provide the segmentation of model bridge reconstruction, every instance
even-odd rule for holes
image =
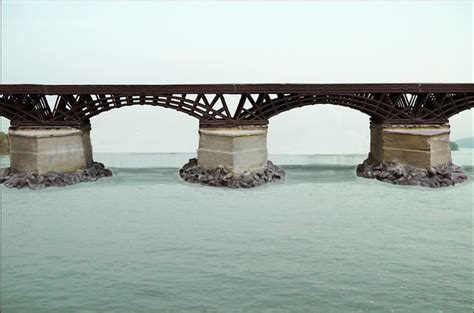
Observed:
[[[24,187],[26,180],[47,180],[51,173],[63,173],[71,175],[82,173],[89,177],[94,176],[92,150],[89,134],[92,117],[110,110],[133,105],[150,105],[173,109],[198,119],[200,139],[197,157],[184,166],[180,173],[185,180],[214,186],[251,187],[283,178],[284,172],[267,160],[266,138],[269,121],[272,117],[292,109],[308,105],[329,104],[348,107],[370,115],[371,142],[369,158],[357,168],[357,175],[398,184],[420,185],[434,187],[447,186],[463,181],[467,178],[462,169],[452,164],[449,137],[449,117],[474,107],[474,84],[205,84],[199,85],[0,85],[0,115],[10,120],[11,166],[2,179],[12,187]],[[20,182],[11,182],[14,177],[21,177]],[[50,102],[52,95],[55,103]]]

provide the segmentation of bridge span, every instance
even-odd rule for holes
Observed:
[[[449,167],[451,163],[451,153],[449,145],[449,117],[474,107],[474,84],[201,84],[197,85],[0,85],[0,115],[10,120],[11,156],[11,171],[21,173],[73,172],[92,166],[92,148],[89,135],[91,118],[110,110],[133,105],[153,105],[176,110],[198,119],[200,126],[200,140],[195,167],[205,172],[221,169],[235,177],[268,168],[266,137],[269,119],[288,110],[308,105],[329,104],[348,107],[370,115],[371,143],[369,157],[358,169],[358,175],[383,180],[384,170],[374,174],[381,167],[393,169],[397,166],[409,167],[411,173],[417,170]],[[416,180],[409,184],[420,184]]]

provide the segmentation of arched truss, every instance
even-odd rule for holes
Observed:
[[[228,85],[197,85],[165,86],[169,92],[158,92],[150,85],[144,90],[137,87],[135,91],[133,86],[122,87],[126,92],[120,93],[120,86],[115,86],[111,92],[97,93],[92,91],[101,91],[99,85],[87,92],[76,86],[77,92],[63,93],[64,89],[59,88],[56,94],[48,89],[38,91],[38,85],[8,85],[0,86],[0,92],[4,89],[12,92],[0,94],[0,115],[10,119],[13,125],[67,125],[76,126],[88,124],[90,118],[109,110],[126,106],[139,105],[150,105],[173,109],[197,118],[204,125],[229,125],[266,124],[271,117],[294,108],[317,104],[330,104],[343,106],[355,109],[367,114],[376,122],[405,123],[444,123],[453,115],[474,107],[474,85],[467,84],[459,85],[428,85],[425,91],[418,85],[418,89],[412,90],[405,85],[395,85],[358,85],[301,85],[297,88],[290,85],[278,85],[272,89],[270,85],[249,85],[245,88],[236,85],[232,88]],[[54,106],[47,102],[51,94],[56,97]],[[155,86],[157,90],[162,90],[164,86]],[[186,93],[190,87],[193,93]],[[103,86],[104,91],[109,91]]]

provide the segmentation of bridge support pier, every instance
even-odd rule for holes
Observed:
[[[284,178],[284,171],[280,168],[272,164],[267,158],[267,125],[252,125],[250,126],[209,127],[201,126],[199,130],[199,142],[198,155],[197,159],[191,159],[180,171],[180,175],[185,181],[204,184],[214,186],[224,186],[234,188],[242,187],[246,188],[258,186],[276,180],[280,180]]]
[[[375,179],[396,184],[407,185],[418,185],[430,187],[440,187],[453,185],[465,181],[467,177],[462,169],[452,163],[450,145],[450,129],[449,124],[381,124],[371,123],[371,145],[368,159],[358,166],[357,171],[358,176]]]
[[[100,163],[93,162],[92,149],[90,138],[90,125],[80,127],[56,127],[52,126],[36,127],[27,126],[17,127],[13,126],[9,128],[10,148],[10,167],[0,175],[0,179],[6,186],[19,188],[26,187],[38,189],[50,186],[60,186],[69,185],[83,181],[90,181],[105,176],[110,176],[111,172]]]
[[[92,156],[92,149],[90,139],[90,127],[86,126],[81,128],[71,127],[10,127],[9,132],[11,151],[11,168],[13,172],[44,174],[50,172],[73,172],[85,169],[91,166],[93,161]]]

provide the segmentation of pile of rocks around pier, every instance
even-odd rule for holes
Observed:
[[[361,177],[370,178],[374,178],[381,181],[401,185],[416,185],[434,188],[451,186],[463,182],[467,180],[467,176],[461,167],[458,166],[451,163],[448,163],[438,167],[424,168],[419,168],[393,163],[388,164],[377,162],[369,158],[357,166],[357,175]]]
[[[223,167],[219,167],[215,169],[206,169],[199,166],[196,158],[193,158],[179,170],[179,174],[186,182],[197,183],[210,186],[236,188],[249,188],[259,186],[269,182],[283,180],[285,176],[285,171],[268,160],[267,166],[263,169],[245,172],[239,175],[235,174]]]
[[[70,173],[49,172],[45,174],[23,173],[13,173],[10,168],[0,169],[0,183],[3,183],[5,187],[14,188],[28,188],[36,190],[54,186],[59,187],[75,184],[81,182],[95,181],[100,178],[105,177],[112,176],[112,172],[101,163],[95,162],[88,168],[81,171]]]

